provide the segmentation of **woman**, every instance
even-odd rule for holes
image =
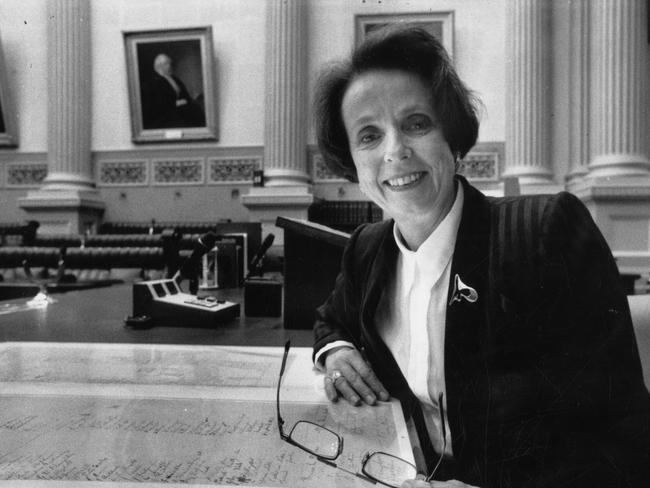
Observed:
[[[618,272],[606,243],[583,205],[569,193],[511,199],[488,199],[456,173],[457,163],[475,144],[479,125],[472,95],[459,79],[442,45],[425,31],[411,27],[393,27],[371,34],[345,63],[328,68],[318,83],[315,100],[317,141],[324,158],[335,172],[359,183],[361,190],[392,219],[359,228],[352,236],[344,254],[341,271],[332,294],[318,310],[315,331],[314,361],[326,371],[324,390],[333,402],[341,395],[354,405],[398,397],[417,428],[429,470],[440,454],[446,459],[434,478],[454,481],[430,486],[527,487],[532,486],[642,486],[650,462],[650,401],[643,379],[626,298],[618,287]],[[404,486],[429,486],[425,481],[407,481]]]

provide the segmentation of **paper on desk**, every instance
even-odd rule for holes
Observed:
[[[275,402],[262,400],[160,398],[125,398],[34,395],[28,398],[16,395],[0,395],[0,480],[6,480],[10,487],[12,480],[59,480],[67,483],[88,481],[126,483],[177,483],[255,486],[260,487],[367,487],[368,483],[324,464],[294,446],[280,440],[277,429]],[[331,428],[344,437],[344,450],[337,462],[353,472],[358,471],[364,451],[380,449],[398,454],[404,450],[396,425],[396,403],[385,403],[375,407],[352,407],[342,402],[338,404],[321,404],[289,400],[282,403],[282,413],[289,427],[298,419],[310,420]]]
[[[205,386],[274,387],[277,383],[282,355],[280,348],[234,348],[214,346],[197,347],[178,346],[75,344],[29,344],[11,343],[0,347],[0,382],[26,381],[31,382],[105,383],[124,384],[169,384]]]

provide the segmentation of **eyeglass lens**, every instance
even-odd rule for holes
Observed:
[[[340,439],[338,435],[331,431],[311,422],[303,421],[299,421],[294,426],[289,436],[291,440],[301,447],[318,456],[328,459],[335,459],[338,455],[340,451]]]
[[[382,452],[377,452],[370,455],[364,462],[362,472],[367,476],[383,484],[393,487],[399,487],[406,479],[414,479],[417,474],[417,470],[414,465],[398,457]]]
[[[297,421],[287,437],[282,432],[282,426],[284,422],[280,414],[280,388],[290,346],[290,341],[286,342],[277,389],[276,400],[278,423],[281,438],[310,453],[332,466],[347,472],[349,471],[330,462],[340,455],[342,448],[342,438],[334,432],[317,424],[304,420]],[[357,476],[371,482],[378,482],[387,486],[398,488],[404,480],[416,478],[417,471],[414,465],[396,456],[381,452],[375,452],[365,458],[362,465],[362,473],[367,477]]]

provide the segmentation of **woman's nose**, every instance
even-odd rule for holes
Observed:
[[[384,161],[388,163],[394,163],[411,157],[412,153],[411,149],[405,144],[402,138],[398,133],[387,137],[387,142],[384,157]]]

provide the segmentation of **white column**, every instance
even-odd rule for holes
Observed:
[[[86,0],[48,0],[48,142],[48,173],[43,189],[86,189],[94,186],[91,174],[91,60],[90,3]]]
[[[546,0],[508,0],[507,5],[506,44],[507,80],[506,91],[506,167],[503,177],[517,177],[522,185],[531,184],[547,184],[552,182],[552,174],[550,160],[550,150],[551,140],[549,109],[551,101],[550,72],[551,68],[550,3]]]
[[[34,219],[40,222],[39,232],[54,232],[77,233],[95,229],[105,207],[94,185],[91,164],[91,55],[90,2],[86,0],[48,0],[46,4],[48,24],[47,34],[48,82],[48,174],[40,190],[28,192],[27,196],[19,200],[20,206]]]
[[[650,167],[647,150],[648,128],[648,106],[647,31],[646,0],[594,0],[592,4],[593,85],[592,96],[592,154],[589,168],[591,177],[648,175]]]
[[[567,176],[567,182],[577,181],[587,174],[590,155],[590,21],[590,0],[570,0],[570,27],[569,64],[569,104],[569,172]]]
[[[314,201],[307,171],[307,154],[306,141],[308,121],[307,92],[308,88],[306,54],[308,35],[306,26],[308,2],[301,0],[266,0],[266,54],[265,77],[266,91],[264,147],[264,187],[253,187],[242,198],[243,204],[249,209],[250,219],[261,221],[264,233],[273,232],[276,236],[275,245],[283,245],[283,230],[275,226],[277,216],[307,219],[308,208]]]
[[[308,180],[306,167],[307,98],[306,47],[306,12],[307,6],[305,0],[268,0],[267,5],[266,32],[266,91],[264,168],[265,186],[305,185]]]
[[[591,73],[590,158],[588,175],[570,189],[586,204],[613,252],[621,272],[647,276],[650,268],[650,164],[648,158],[648,86],[649,68],[646,0],[591,0],[590,5]]]

